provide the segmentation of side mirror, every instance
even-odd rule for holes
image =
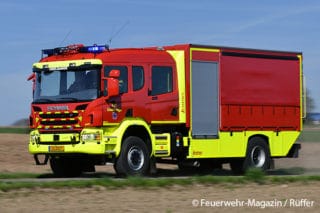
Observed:
[[[109,78],[114,78],[118,79],[120,76],[120,70],[111,70],[109,74]]]
[[[120,94],[119,89],[119,84],[120,70],[111,70],[107,79],[107,86],[106,88],[108,96],[111,97],[118,96]]]
[[[32,92],[33,96],[34,96],[36,79],[36,74],[34,73],[32,73],[28,78],[27,80],[30,81],[32,80]]]

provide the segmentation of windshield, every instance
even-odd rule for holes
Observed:
[[[36,84],[34,96],[34,102],[42,103],[47,102],[59,102],[82,101],[86,101],[95,99],[98,97],[99,85],[99,76],[100,71],[96,69],[92,70],[72,70],[38,71],[36,73]]]

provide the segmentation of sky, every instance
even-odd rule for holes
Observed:
[[[163,0],[159,1],[145,0],[57,0],[53,1],[43,0],[0,0],[0,59],[1,63],[0,76],[0,126],[8,126],[20,119],[29,117],[32,98],[32,84],[26,80],[32,72],[32,64],[40,59],[42,49],[81,43],[86,45],[99,44],[110,44],[111,48],[128,47],[160,46],[189,43],[262,49],[293,51],[303,52],[304,62],[303,66],[309,95],[315,100],[315,107],[314,112],[320,112],[320,1],[314,0],[221,0]]]

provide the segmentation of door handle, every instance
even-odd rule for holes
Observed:
[[[153,100],[158,100],[158,97],[157,96],[153,96],[152,99]]]

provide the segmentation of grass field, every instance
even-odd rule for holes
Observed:
[[[316,129],[310,128],[305,128],[300,135],[298,141],[305,142],[320,142],[320,128],[314,128]]]
[[[30,130],[29,128],[23,127],[0,127],[0,133],[5,133],[20,134],[29,134]]]
[[[98,186],[105,187],[111,189],[117,189],[127,187],[141,188],[145,189],[163,187],[170,187],[174,185],[182,186],[196,184],[214,185],[215,184],[246,184],[250,183],[265,184],[289,183],[300,182],[304,183],[310,181],[320,181],[320,176],[266,176],[262,171],[255,169],[251,169],[243,176],[213,176],[209,175],[201,176],[196,176],[176,178],[156,178],[134,177],[129,177],[125,179],[98,178],[78,180],[45,181],[39,181],[23,180],[20,178],[35,178],[30,174],[19,174],[7,176],[4,174],[0,176],[10,178],[14,178],[9,181],[6,179],[0,179],[0,191],[8,191],[21,188],[50,188],[73,187],[80,188]]]

